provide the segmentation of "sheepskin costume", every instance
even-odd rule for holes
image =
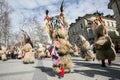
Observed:
[[[11,59],[11,55],[12,51],[9,49],[7,50],[6,51],[6,55],[8,59]]]
[[[79,50],[77,45],[75,43],[74,45],[74,50],[73,55],[75,56],[79,56]]]
[[[45,51],[46,55],[46,57],[50,58],[51,56],[49,50],[46,49]]]
[[[6,54],[2,54],[1,57],[2,60],[5,61],[7,60],[7,58]]]
[[[23,62],[26,63],[34,63],[35,59],[34,53],[32,48],[31,44],[27,43],[24,47],[23,45],[22,51],[24,52],[24,57]]]
[[[7,47],[5,45],[1,45],[0,53],[1,59],[1,60],[6,61],[7,59],[6,53]]]
[[[22,51],[29,52],[32,48],[31,44],[29,43],[28,43],[24,45],[22,49]]]
[[[22,50],[19,48],[17,48],[18,58],[19,59],[23,58],[22,57]]]
[[[81,49],[81,55],[84,59],[85,57],[85,60],[92,60],[93,59],[94,61],[95,57],[95,56],[93,52],[90,48],[90,43],[85,39],[86,38],[81,35],[79,35],[79,38],[78,45]],[[80,45],[79,46],[79,44],[80,44]]]
[[[67,40],[63,39],[58,39],[58,41],[54,41],[54,43],[57,48],[58,49],[56,49],[58,54],[60,58],[60,62],[56,65],[57,64],[53,64],[53,70],[57,72],[59,72],[60,68],[59,67],[60,64],[64,64],[65,72],[67,72],[71,71],[72,67],[73,67],[71,58],[70,53],[73,52],[71,48],[72,48],[72,46]],[[59,44],[56,44],[56,42],[59,42]]]
[[[101,25],[97,27],[96,27],[95,31],[96,35],[95,48],[96,46],[96,57],[99,61],[100,59],[102,63],[102,67],[103,67],[107,66],[105,64],[105,59],[109,59],[108,60],[109,65],[111,65],[111,61],[115,60],[116,58],[116,53],[114,47],[114,46],[110,37],[107,33],[108,33],[106,29],[107,28]]]
[[[1,58],[1,54],[2,56],[3,52],[0,48],[0,60]]]
[[[53,64],[53,69],[54,71],[59,73],[60,71],[60,67],[59,65],[63,64],[65,69],[65,72],[71,71],[72,67],[73,67],[72,64],[71,56],[69,55],[73,50],[72,51],[72,46],[67,39],[68,39],[68,31],[67,33],[68,24],[63,13],[63,1],[60,8],[61,12],[60,15],[55,16],[53,17],[49,17],[48,15],[49,11],[47,9],[46,12],[46,17],[45,19],[47,20],[46,24],[47,30],[52,40],[53,44],[53,45],[50,50],[51,52],[51,50],[55,51],[51,54],[53,55],[57,57],[57,58],[55,59],[59,59],[58,57],[60,57],[60,61],[59,60],[57,65],[55,64]],[[56,52],[57,56],[55,54]]]
[[[46,54],[45,53],[45,47],[43,47],[41,43],[38,44],[39,46],[38,50],[37,48],[38,53],[38,57],[42,59],[45,58]]]
[[[24,57],[23,62],[23,63],[27,64],[30,63],[34,63],[35,62],[35,58],[33,49],[31,49],[28,53],[27,51]]]
[[[7,57],[5,53],[3,52],[5,51],[0,50],[0,57],[2,61],[6,61],[7,59]]]

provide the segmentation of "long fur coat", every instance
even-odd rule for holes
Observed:
[[[108,35],[104,35],[106,36],[103,36],[99,38],[98,39],[95,43],[96,47],[96,58],[99,60],[109,59],[110,60],[115,60],[116,56],[116,54],[113,43],[112,43],[111,39]]]

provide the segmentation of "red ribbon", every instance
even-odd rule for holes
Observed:
[[[46,20],[51,21],[53,19],[48,16],[46,16],[45,19],[48,19]]]
[[[60,16],[62,16],[63,18],[64,15],[61,11]]]

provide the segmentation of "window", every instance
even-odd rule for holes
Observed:
[[[109,21],[107,21],[108,26],[110,26]]]
[[[93,33],[92,29],[89,29],[89,37],[93,37],[94,36]]]
[[[83,29],[83,26],[81,22],[81,29]]]
[[[93,24],[89,22],[88,25],[92,25]]]
[[[93,24],[89,21],[88,20],[88,25],[92,25]]]
[[[114,27],[113,21],[112,23],[111,21],[112,27]]]

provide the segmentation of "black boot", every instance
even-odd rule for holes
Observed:
[[[106,67],[105,62],[105,60],[102,60],[102,65],[100,66],[105,67]]]
[[[95,61],[95,57],[94,56],[93,61]]]
[[[110,61],[112,60],[108,60],[108,65],[110,66],[112,62]]]

